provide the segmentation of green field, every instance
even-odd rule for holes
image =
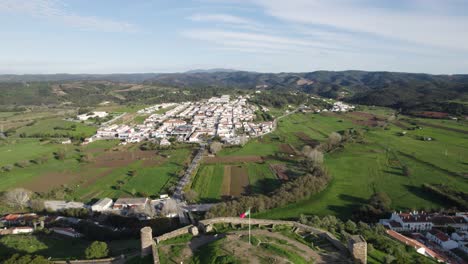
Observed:
[[[215,202],[220,200],[222,195],[222,188],[224,177],[224,168],[225,164],[202,164],[193,180],[191,188],[198,193],[200,201],[205,202]],[[252,193],[261,193],[266,194],[279,186],[279,181],[270,169],[267,163],[262,164],[250,162],[251,163],[239,163],[238,165],[247,168],[249,181],[250,191]]]
[[[23,133],[29,136],[36,134],[46,134],[55,135],[53,134],[63,135],[78,136],[89,137],[96,133],[97,127],[90,126],[82,124],[78,122],[66,121],[62,119],[58,118],[40,120],[33,124],[34,125],[26,126],[16,130],[17,136]],[[75,128],[71,127],[75,125]]]
[[[169,188],[178,181],[178,173],[183,170],[188,157],[190,156],[191,149],[187,148],[181,148],[183,149],[168,150],[163,153],[169,157],[165,161],[157,166],[143,166],[141,161],[136,161],[126,166],[115,168],[110,173],[103,177],[98,178],[92,185],[79,187],[73,195],[78,199],[86,198],[86,200],[103,197],[117,198],[122,196],[143,195],[152,196],[167,193]],[[123,184],[119,189],[114,189],[120,180]],[[136,172],[134,176],[128,176],[128,172],[132,170]],[[105,168],[100,168],[100,170],[105,170]]]
[[[468,187],[468,181],[461,175],[468,170],[468,165],[465,161],[468,154],[468,135],[438,128],[428,127],[410,131],[404,136],[399,136],[400,128],[392,125],[386,130],[379,128],[371,128],[365,135],[366,144],[352,143],[346,144],[345,148],[325,155],[325,166],[333,177],[333,181],[325,191],[300,202],[259,214],[258,217],[275,218],[296,218],[301,214],[336,215],[343,218],[348,217],[375,192],[385,191],[392,200],[392,207],[402,210],[407,209],[433,209],[448,206],[441,201],[423,192],[421,187],[423,183],[436,183],[448,185],[459,191],[466,191]],[[317,130],[325,132],[333,120],[324,120],[323,117],[310,119],[310,125]],[[411,176],[404,176],[401,169],[405,165],[411,169]],[[418,136],[432,137],[434,141],[421,141]],[[304,124],[300,124],[304,131],[312,137],[315,131],[307,131]],[[294,125],[287,130],[295,131]],[[358,127],[357,125],[347,124],[346,126]],[[333,125],[333,129],[339,128]]]
[[[32,254],[41,255],[47,258],[50,257],[53,259],[67,259],[84,258],[84,250],[93,242],[81,239],[76,239],[54,234],[49,235],[43,234],[37,234],[35,235],[8,235],[0,237],[0,258],[18,253],[23,254]],[[116,256],[120,254],[138,250],[139,240],[117,240],[109,242],[110,255]]]
[[[216,201],[220,199],[224,173],[224,165],[220,164],[214,165],[201,165],[193,181],[192,185],[192,189],[197,192],[201,201]]]
[[[0,178],[0,192],[15,187],[23,187],[42,192],[65,185],[73,189],[67,194],[67,198],[88,201],[93,198],[129,196],[136,195],[156,195],[164,193],[177,181],[178,175],[183,169],[192,151],[190,147],[154,152],[145,152],[145,156],[151,157],[153,163],[147,164],[136,157],[122,163],[118,161],[125,157],[130,158],[138,151],[138,147],[132,146],[119,147],[115,152],[110,150],[117,147],[118,141],[98,141],[82,147],[41,142],[35,139],[19,139],[0,145],[0,166],[10,166],[12,170],[3,172]],[[79,156],[88,153],[94,158],[89,162],[79,162]],[[53,153],[62,150],[66,154],[63,160],[55,159]],[[47,157],[46,161],[39,164],[27,161],[35,159],[40,157]],[[27,166],[20,167],[14,164],[19,161],[27,162]],[[129,171],[136,171],[132,177],[128,175]],[[113,158],[114,153],[120,155]],[[119,185],[118,189],[114,187]]]

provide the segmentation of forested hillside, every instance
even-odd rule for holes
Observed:
[[[154,87],[169,87],[182,88],[186,91],[201,94],[216,94],[224,89],[273,90],[285,92],[290,91],[298,91],[333,98],[337,98],[354,103],[392,107],[401,109],[405,112],[412,111],[437,111],[460,115],[468,115],[468,75],[439,75],[381,72],[347,71],[340,72],[320,71],[305,73],[261,73],[237,71],[226,72],[205,72],[162,74],[121,74],[99,75],[70,75],[66,74],[50,75],[0,75],[0,104],[44,104],[68,101],[80,104],[91,104],[105,100],[121,102],[130,102],[137,100],[157,101]],[[187,92],[174,97],[163,92],[165,99],[173,97],[180,99],[187,97]],[[162,92],[157,88],[158,93]]]

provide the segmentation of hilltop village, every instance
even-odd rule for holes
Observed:
[[[138,111],[138,114],[151,114],[142,124],[133,126],[127,125],[120,125],[114,124],[101,127],[94,136],[86,139],[85,143],[103,139],[119,139],[126,142],[135,143],[152,138],[159,140],[160,145],[171,145],[170,138],[182,142],[198,143],[209,137],[217,136],[223,141],[229,144],[238,144],[245,140],[245,136],[254,137],[263,135],[272,131],[274,124],[272,121],[264,122],[253,122],[256,115],[257,107],[247,102],[249,96],[240,96],[231,100],[230,95],[222,95],[224,96],[211,98],[205,101],[195,102],[186,102],[178,104],[170,103],[155,105]],[[154,112],[165,109],[169,109],[163,114],[159,114]]]

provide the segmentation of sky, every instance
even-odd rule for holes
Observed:
[[[179,72],[196,69],[224,68],[263,72],[307,72],[319,70],[353,70],[419,72],[438,74],[468,73],[468,0],[190,0],[0,0],[0,74],[51,73],[110,73]]]

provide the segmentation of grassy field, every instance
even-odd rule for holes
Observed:
[[[192,184],[192,188],[199,194],[199,199],[202,201],[216,201],[220,199],[221,193],[221,187],[223,182],[224,174],[224,165],[220,164],[214,165],[201,165],[196,176],[195,177]]]
[[[266,194],[279,186],[279,181],[270,169],[267,163],[262,164],[250,162],[251,163],[243,163],[235,165],[219,164],[205,164],[201,165],[192,183],[192,189],[196,191],[199,195],[199,199],[204,202],[214,202],[219,201],[224,194],[226,187],[228,190],[235,188],[236,190],[230,190],[235,193],[241,186],[234,187],[230,182],[236,183],[236,178],[231,181],[231,177],[239,177],[236,175],[226,175],[226,169],[229,169],[231,173],[234,166],[237,172],[240,168],[248,173],[248,192],[253,193],[261,193]],[[229,186],[223,186],[227,184]]]
[[[88,137],[93,135],[96,133],[97,127],[90,126],[82,124],[78,122],[66,121],[57,117],[52,119],[47,119],[38,121],[32,125],[25,126],[21,128],[16,130],[16,134],[19,135],[23,133],[29,136],[36,134],[48,134],[52,135],[57,134],[62,135],[81,136]]]
[[[94,198],[106,197],[117,198],[122,196],[145,195],[149,196],[167,193],[169,187],[176,183],[178,178],[178,173],[183,170],[191,151],[189,148],[181,148],[183,149],[167,150],[162,153],[168,158],[156,157],[162,161],[152,165],[145,165],[140,161],[136,160],[124,166],[120,166],[116,168],[108,167],[110,168],[100,167],[97,173],[98,177],[90,184],[79,187],[73,195],[74,197],[88,200]],[[99,172],[110,170],[105,176],[99,178]],[[135,175],[129,177],[129,171],[135,171]],[[117,190],[116,186],[120,186]]]
[[[121,196],[144,195],[156,195],[164,193],[177,181],[179,172],[183,171],[192,150],[190,147],[178,149],[161,151],[157,153],[153,151],[141,151],[135,146],[117,146],[118,141],[98,141],[83,147],[48,143],[33,139],[18,139],[7,144],[0,145],[0,166],[11,166],[11,171],[2,172],[0,179],[0,192],[14,187],[24,187],[39,192],[47,192],[54,188],[61,188],[66,185],[74,191],[68,193],[68,198],[88,201],[94,198],[108,197],[117,198]],[[65,152],[65,158],[60,160],[54,157],[53,153],[59,151]],[[91,155],[91,160],[87,162],[80,162],[80,155]],[[48,157],[43,163],[28,162],[39,157]],[[27,162],[25,166],[13,165],[19,161]],[[130,176],[129,171],[134,171]]]
[[[84,250],[93,242],[88,240],[70,238],[54,234],[48,235],[44,234],[28,235],[9,235],[0,237],[0,259],[4,256],[12,255],[16,253],[25,254],[35,254],[45,256],[46,258],[50,257],[53,259],[67,259],[84,258]],[[139,240],[116,240],[109,243],[110,254],[114,256],[128,252],[128,250],[138,250]]]
[[[258,217],[277,218],[296,218],[301,214],[314,214],[323,215],[332,214],[344,218],[348,217],[375,192],[384,191],[392,198],[392,206],[396,209],[426,209],[448,207],[443,202],[423,192],[421,187],[423,183],[436,183],[448,185],[459,191],[468,191],[468,181],[461,174],[468,172],[468,165],[465,160],[468,154],[468,135],[439,128],[429,127],[408,131],[404,137],[397,134],[403,130],[396,126],[390,125],[388,129],[372,128],[365,134],[366,144],[348,143],[345,148],[326,155],[325,160],[325,165],[333,177],[333,181],[325,191],[300,202],[260,214]],[[340,122],[338,127],[332,120],[325,120],[314,115],[310,122],[310,126],[321,131],[330,131],[326,129],[339,129],[341,125],[358,127],[358,125]],[[303,131],[312,137],[320,138],[315,131],[307,130],[306,125],[301,124]],[[411,172],[410,176],[403,176],[402,166],[408,166]],[[432,137],[434,141],[421,141],[418,136]],[[432,123],[443,125],[442,120],[431,120]],[[287,127],[291,131],[295,131],[293,127]]]

